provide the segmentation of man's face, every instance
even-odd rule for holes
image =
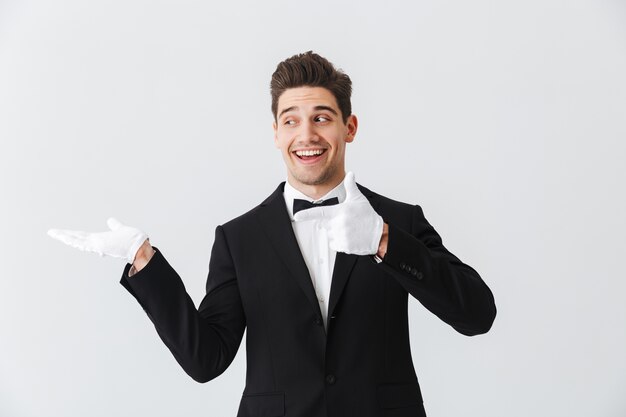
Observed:
[[[353,141],[357,128],[357,118],[352,114],[344,123],[334,95],[324,87],[299,87],[286,90],[279,98],[277,109],[277,119],[274,124],[275,146],[281,150],[288,172],[288,177],[292,186],[334,186],[341,182],[345,174],[345,144]]]

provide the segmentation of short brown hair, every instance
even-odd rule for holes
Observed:
[[[324,87],[332,93],[342,114],[344,124],[351,114],[351,100],[352,84],[349,76],[340,69],[336,69],[328,60],[315,53],[309,51],[291,57],[279,63],[272,77],[270,85],[272,104],[272,112],[276,121],[278,101],[282,93],[288,89],[306,86],[311,87]]]

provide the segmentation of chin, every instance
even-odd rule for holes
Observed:
[[[310,186],[314,186],[321,185],[325,184],[330,181],[333,177],[334,172],[329,170],[325,170],[319,173],[307,175],[307,173],[296,174],[292,176],[296,179],[296,180],[302,184]]]

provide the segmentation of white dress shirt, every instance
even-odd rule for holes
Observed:
[[[297,242],[311,277],[320,308],[325,328],[327,328],[327,321],[329,300],[332,276],[336,256],[336,252],[329,247],[327,233],[320,225],[318,220],[311,220],[295,222],[293,216],[293,199],[302,199],[311,202],[318,202],[337,196],[339,203],[345,201],[346,193],[343,181],[336,187],[321,198],[317,200],[312,199],[296,189],[286,181],[284,189],[284,198]]]

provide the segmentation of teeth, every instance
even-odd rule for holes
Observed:
[[[319,155],[323,153],[323,151],[322,149],[319,149],[315,150],[307,150],[295,151],[296,155],[301,156],[312,156]]]

